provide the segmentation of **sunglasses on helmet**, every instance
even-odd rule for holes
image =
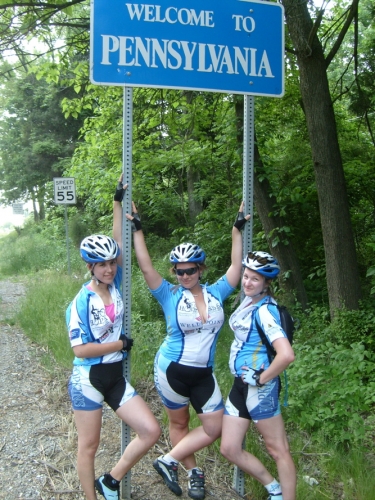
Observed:
[[[248,258],[252,260],[254,260],[258,262],[263,265],[269,263],[269,259],[266,257],[262,257],[258,256],[252,252],[249,252],[248,254]]]
[[[178,269],[174,268],[174,273],[179,276],[182,277],[185,273],[188,277],[189,276],[195,275],[198,270],[198,267],[191,267],[193,268],[182,269]]]

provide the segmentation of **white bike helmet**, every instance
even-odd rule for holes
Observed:
[[[92,235],[87,237],[81,242],[80,249],[80,253],[83,260],[88,263],[95,263],[102,262],[114,259],[120,255],[120,249],[117,243],[113,238],[103,235]]]
[[[273,256],[266,252],[257,251],[255,252],[249,252],[247,256],[243,259],[242,264],[243,266],[255,271],[269,279],[273,279],[278,275],[280,271],[280,267],[277,260]]]
[[[205,261],[206,255],[204,251],[197,245],[190,243],[184,243],[177,246],[171,251],[170,256],[170,262],[174,264],[179,263],[190,262],[201,263],[201,264]]]

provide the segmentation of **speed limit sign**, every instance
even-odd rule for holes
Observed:
[[[75,179],[71,177],[67,178],[53,178],[54,184],[54,200],[56,204],[76,204],[76,196],[75,183]]]

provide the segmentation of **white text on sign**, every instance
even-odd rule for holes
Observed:
[[[274,78],[266,51],[258,56],[257,49],[233,47],[174,40],[162,40],[162,44],[156,39],[106,35],[102,35],[103,41],[103,58],[100,64],[111,65],[110,53],[117,53],[117,59],[114,63],[120,66],[140,66],[144,63],[147,67],[154,68],[162,67],[177,70],[181,68],[186,71],[211,72],[233,74],[243,73],[250,76]]]
[[[148,38],[106,35],[101,35],[103,40],[101,65],[111,65],[110,54],[114,53],[118,54],[113,63],[125,67],[140,66],[145,65],[150,68],[162,67],[174,70],[182,69],[186,71],[211,72],[233,74],[243,73],[249,76],[259,77],[274,78],[268,57],[265,50],[259,55],[256,50],[248,47],[232,47],[221,45],[172,40]],[[198,13],[193,9],[170,7],[163,10],[161,5],[133,4],[126,4],[130,19],[138,21],[190,25],[212,28],[216,25],[213,21],[214,12],[202,10]],[[255,20],[251,16],[233,15],[234,27],[235,31],[253,32],[256,28]]]
[[[76,204],[75,185],[75,178],[54,178],[54,196],[56,204]]]
[[[137,19],[138,21],[168,23],[172,24],[179,23],[183,25],[188,25],[208,27],[214,27],[213,20],[213,11],[200,11],[198,15],[194,9],[188,9],[184,8],[178,9],[175,7],[169,7],[163,10],[162,11],[162,6],[158,5],[132,4],[126,4],[129,14],[131,20]]]

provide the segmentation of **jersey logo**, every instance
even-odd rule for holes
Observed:
[[[79,338],[80,334],[80,329],[76,328],[78,329],[74,329],[69,332],[70,334],[70,340],[75,340]]]
[[[101,324],[105,323],[106,319],[105,312],[104,308],[100,309],[96,308],[92,305],[91,313],[93,318],[93,321],[90,323],[96,326]]]
[[[105,339],[109,337],[109,336],[113,331],[113,327],[110,327],[99,339],[100,343],[104,342]]]

